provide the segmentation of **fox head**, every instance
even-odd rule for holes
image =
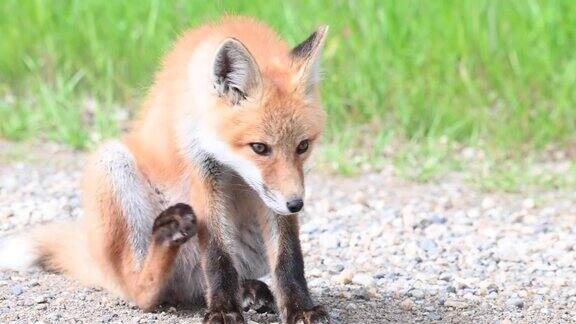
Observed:
[[[284,215],[298,212],[303,208],[304,190],[303,166],[320,137],[324,122],[324,113],[320,104],[316,86],[319,79],[318,66],[321,51],[328,27],[321,27],[303,42],[276,60],[272,59],[262,68],[245,45],[239,39],[229,38],[221,43],[213,56],[211,69],[212,105],[203,116],[201,130],[198,135],[202,149],[218,161],[236,171],[259,196],[265,204],[275,212]]]

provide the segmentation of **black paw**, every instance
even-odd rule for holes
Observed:
[[[203,319],[203,323],[208,324],[228,324],[245,323],[245,320],[240,312],[230,311],[208,311]]]
[[[257,280],[244,280],[242,284],[242,304],[244,311],[252,309],[259,313],[275,313],[275,303],[273,295],[268,286],[264,282]]]
[[[302,323],[305,324],[327,324],[331,323],[330,317],[328,313],[323,306],[319,305],[307,310],[303,310],[291,312],[288,312],[288,319],[286,322],[290,324]]]
[[[156,241],[160,243],[168,243],[174,245],[181,245],[196,234],[197,229],[196,224],[196,217],[191,207],[187,204],[179,203],[164,210],[156,219],[153,226],[153,235]]]

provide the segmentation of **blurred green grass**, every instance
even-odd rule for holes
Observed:
[[[562,145],[575,137],[576,126],[576,4],[572,1],[519,0],[385,1],[204,1],[182,0],[115,1],[3,0],[0,5],[0,136],[12,139],[38,138],[56,140],[80,149],[119,133],[123,110],[134,111],[145,93],[160,59],[180,32],[226,12],[250,15],[269,23],[292,44],[302,40],[319,24],[330,24],[331,31],[324,54],[325,79],[322,88],[329,117],[326,158],[341,159],[343,151],[360,147],[369,154],[357,159],[373,161],[389,140],[399,138],[412,142],[432,143],[441,138],[467,145],[481,145],[489,150],[519,155],[542,148],[551,143]],[[339,164],[338,168],[347,173],[350,164]],[[402,161],[411,154],[403,153],[395,160]]]

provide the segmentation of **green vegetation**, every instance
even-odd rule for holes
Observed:
[[[80,148],[118,134],[123,110],[134,111],[144,94],[162,55],[179,33],[208,19],[214,19],[226,12],[251,15],[269,23],[293,44],[307,36],[318,24],[328,23],[331,29],[324,55],[325,78],[323,92],[329,116],[325,155],[342,172],[352,172],[359,163],[378,163],[381,150],[390,141],[404,141],[415,150],[400,150],[391,160],[407,168],[419,156],[424,158],[425,171],[414,178],[429,178],[450,153],[431,144],[444,140],[470,146],[480,146],[493,156],[522,157],[524,153],[536,151],[550,144],[565,145],[576,133],[576,4],[570,0],[548,0],[356,1],[201,1],[185,0],[113,1],[5,0],[0,2],[0,136],[12,139],[45,138],[61,141]],[[345,151],[362,146],[362,154],[341,162]]]

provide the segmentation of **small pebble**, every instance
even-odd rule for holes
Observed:
[[[10,290],[13,295],[17,296],[21,295],[24,291],[24,289],[19,285],[14,285],[10,287]]]
[[[355,274],[352,279],[352,282],[356,284],[369,287],[369,286],[373,286],[375,284],[375,280],[370,276],[366,274]]]
[[[352,282],[352,278],[353,276],[352,272],[348,270],[345,270],[340,273],[340,274],[336,276],[336,281],[341,284],[349,284]]]
[[[47,302],[47,298],[44,296],[36,296],[38,297],[34,298],[34,303],[40,304],[45,303]]]
[[[41,304],[37,304],[35,307],[36,310],[46,310],[47,308],[47,304],[43,303]]]
[[[456,288],[454,286],[450,285],[448,285],[447,287],[446,285],[445,291],[448,293],[456,293]]]
[[[464,309],[469,307],[469,306],[466,302],[454,300],[446,300],[444,304],[444,306],[450,307],[458,309]]]
[[[524,302],[521,298],[517,297],[512,297],[507,300],[506,303],[508,306],[512,306],[520,309],[524,307]]]
[[[411,311],[414,307],[415,304],[414,303],[410,298],[405,298],[401,303],[401,308],[406,311]]]
[[[368,290],[366,288],[362,287],[362,288],[355,290],[353,293],[354,298],[359,299],[365,300],[369,300],[370,298],[370,294]]]
[[[418,289],[414,289],[409,292],[410,296],[416,300],[420,300],[424,298],[425,297],[425,293],[422,290]]]

